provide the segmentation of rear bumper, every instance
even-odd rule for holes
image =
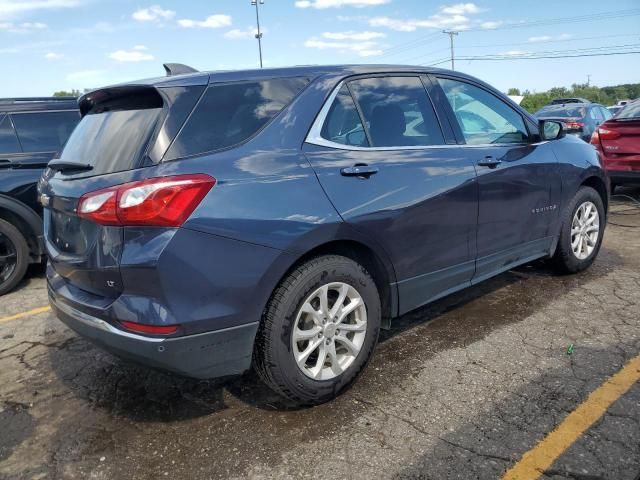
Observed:
[[[611,170],[607,170],[607,173],[612,183],[619,184],[624,184],[628,183],[633,184],[640,184],[640,170],[622,171]]]
[[[170,371],[186,376],[204,379],[241,374],[250,368],[254,341],[258,326],[257,322],[215,331],[179,337],[167,338],[147,337],[130,333],[120,329],[105,321],[81,311],[68,304],[49,287],[49,299],[53,310],[60,320],[81,336],[86,338],[114,355],[145,365]]]

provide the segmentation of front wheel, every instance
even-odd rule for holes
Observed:
[[[590,187],[583,186],[578,191],[563,214],[561,231],[558,246],[554,258],[554,262],[558,270],[564,273],[575,273],[587,269],[594,261],[600,249],[603,237],[606,218],[602,199],[597,191]]]
[[[348,258],[335,255],[326,255],[311,260],[301,265],[288,275],[276,290],[265,311],[256,341],[254,357],[254,366],[264,382],[275,391],[289,400],[301,405],[319,404],[330,400],[351,385],[368,362],[377,342],[381,316],[380,300],[374,280],[362,266]]]

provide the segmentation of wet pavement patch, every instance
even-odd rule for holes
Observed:
[[[28,406],[19,403],[9,402],[5,402],[0,413],[0,461],[4,460],[10,456],[14,449],[31,436],[33,432],[35,423],[33,418],[28,411]]]

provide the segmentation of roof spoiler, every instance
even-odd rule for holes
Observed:
[[[164,63],[163,66],[166,72],[166,76],[172,76],[191,73],[196,73],[199,71],[187,65],[176,63]]]

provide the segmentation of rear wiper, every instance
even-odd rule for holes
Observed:
[[[53,160],[48,163],[47,167],[53,170],[62,172],[67,171],[88,171],[93,169],[93,165],[80,163],[61,160]]]

